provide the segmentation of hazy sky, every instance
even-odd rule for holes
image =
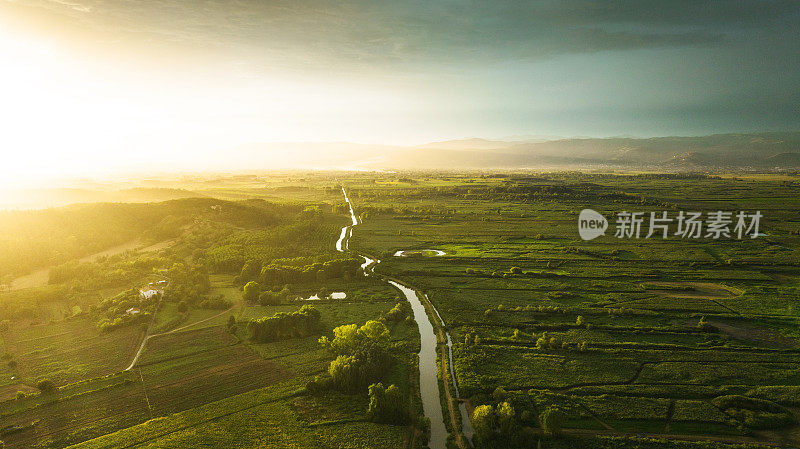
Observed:
[[[688,1],[648,0],[615,1],[563,0],[521,2],[499,1],[374,1],[164,0],[0,0],[0,138],[6,178],[36,173],[79,172],[100,167],[125,167],[146,161],[197,169],[242,143],[264,141],[344,141],[405,144],[465,137],[499,138],[516,135],[611,136],[691,135],[754,130],[798,130],[800,124],[800,1]]]

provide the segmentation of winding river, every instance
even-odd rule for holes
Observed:
[[[430,320],[422,303],[415,290],[394,280],[385,281],[402,292],[412,307],[413,314],[419,330],[421,341],[421,346],[419,354],[420,390],[424,415],[430,419],[431,424],[429,445],[430,449],[445,449],[448,433],[444,424],[444,417],[440,397],[437,360],[437,340],[433,325]],[[339,238],[336,244],[336,249],[341,252],[349,248],[349,239],[352,235],[353,227],[360,223],[354,212],[352,204],[344,188],[341,189],[349,208],[352,224],[343,227]],[[464,434],[469,438],[472,433],[465,405],[460,404]],[[364,270],[365,275],[369,275],[380,260],[375,260],[364,255],[358,255],[366,260],[361,266]],[[452,367],[452,342],[447,332],[447,342],[450,366]],[[454,374],[452,380],[458,397]],[[444,324],[435,308],[433,308],[440,321]]]

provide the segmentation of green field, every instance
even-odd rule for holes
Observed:
[[[760,389],[766,386],[790,394],[800,382],[800,356],[797,340],[800,324],[798,234],[800,227],[798,181],[762,179],[757,182],[737,178],[568,174],[529,175],[499,175],[489,178],[425,178],[411,186],[353,185],[349,193],[366,219],[350,246],[383,259],[376,271],[406,280],[428,294],[449,327],[455,342],[455,367],[461,394],[475,406],[498,404],[492,393],[498,388],[508,392],[516,413],[536,417],[548,407],[559,407],[568,414],[567,428],[680,438],[691,434],[734,442],[798,442],[797,424],[760,425],[711,404],[714,397],[733,394],[768,399]],[[746,240],[619,239],[610,234],[589,242],[578,239],[577,213],[589,207],[609,216],[616,211],[667,211],[674,216],[679,210],[760,210],[764,216],[761,226],[768,235]],[[397,250],[438,249],[447,255],[427,258],[424,254],[392,257]],[[795,401],[784,398],[775,402],[790,416],[796,416]],[[557,394],[552,403],[542,398]]]
[[[117,220],[126,237],[172,242],[154,251],[130,251],[87,263],[72,263],[86,254],[37,251],[26,260],[32,270],[53,269],[49,284],[1,291],[0,439],[9,447],[266,447],[385,448],[425,446],[417,364],[420,339],[414,319],[389,317],[403,297],[380,276],[396,278],[422,291],[436,308],[453,340],[453,367],[460,396],[469,409],[507,404],[514,410],[513,425],[474,442],[485,447],[635,447],[723,447],[726,443],[800,445],[800,256],[800,181],[799,177],[560,173],[404,173],[316,173],[184,181],[206,197],[172,201],[136,210],[148,217],[149,227]],[[608,216],[617,211],[762,211],[762,235],[755,239],[617,239],[612,232],[591,242],[579,239],[576,216],[586,207]],[[391,357],[376,379],[399,388],[409,420],[391,423],[369,421],[367,388],[350,391],[330,387],[329,365],[337,357],[317,341],[339,326],[364,323],[377,319],[390,331],[384,345]],[[313,329],[289,332],[261,342],[252,338],[250,321],[290,316],[308,304],[319,314]],[[344,185],[362,222],[353,230],[348,253],[336,253],[335,242],[348,219],[339,184]],[[544,435],[541,413],[556,408],[565,414],[561,437]],[[375,276],[364,277],[347,258],[359,253],[380,259]],[[159,284],[160,296],[151,302],[126,297],[124,292]],[[300,300],[332,292],[345,292],[345,299]],[[132,370],[125,371],[146,336],[144,347]],[[245,284],[258,283],[258,294],[248,299]],[[41,390],[41,380],[52,381],[55,391]]]

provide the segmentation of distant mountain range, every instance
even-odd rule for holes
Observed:
[[[258,166],[265,168],[333,168],[390,169],[495,169],[608,167],[649,168],[671,170],[695,170],[715,168],[791,169],[800,168],[800,132],[772,132],[768,133],[724,134],[697,137],[611,138],[573,138],[553,140],[536,139],[519,141],[487,140],[477,138],[439,142],[409,147],[343,143],[257,143],[241,146],[228,153],[229,157],[250,162],[250,168]]]

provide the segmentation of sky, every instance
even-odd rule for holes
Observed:
[[[38,177],[93,174],[103,170],[163,168],[200,169],[223,165],[232,148],[252,142],[349,142],[411,145],[440,140],[479,137],[495,139],[537,136],[655,136],[800,129],[800,2],[761,0],[702,1],[640,0],[463,1],[151,0],[0,0],[0,149],[5,163],[0,166],[0,185]]]

